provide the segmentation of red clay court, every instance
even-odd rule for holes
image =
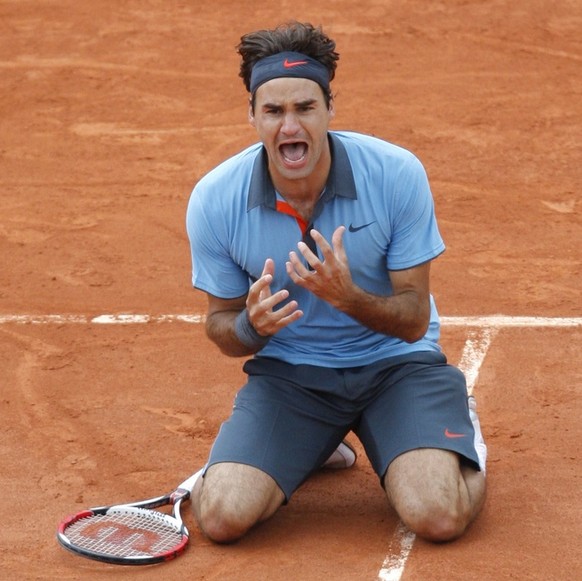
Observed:
[[[279,580],[557,580],[582,578],[581,470],[582,234],[580,194],[582,183],[582,4],[575,0],[450,0],[394,2],[386,0],[275,1],[270,3],[71,0],[4,0],[0,2],[0,265],[0,447],[2,532],[0,546],[3,578],[30,580],[122,579]],[[246,94],[239,78],[235,47],[242,33],[293,18],[319,24],[336,40],[341,57],[335,84],[337,114],[332,127],[371,133],[415,151],[428,171],[447,252],[433,264],[433,291],[443,319],[442,345],[450,360],[462,366],[478,399],[481,421],[489,449],[487,506],[466,535],[454,544],[433,545],[414,538],[401,528],[363,454],[351,471],[317,474],[273,519],[233,546],[215,546],[201,536],[187,510],[192,542],[185,555],[169,563],[140,569],[105,565],[71,555],[59,547],[54,537],[60,518],[86,507],[146,498],[167,492],[201,465],[243,379],[240,360],[225,359],[206,339],[199,315],[205,313],[205,297],[191,289],[185,210],[191,188],[204,173],[257,138],[247,122]]]

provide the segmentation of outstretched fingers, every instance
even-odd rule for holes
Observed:
[[[270,258],[266,260],[261,277],[250,287],[246,302],[249,320],[257,332],[262,335],[273,335],[282,328],[301,317],[303,313],[299,310],[297,301],[291,301],[276,308],[289,298],[289,292],[286,288],[272,293],[270,284],[273,282],[274,264]]]

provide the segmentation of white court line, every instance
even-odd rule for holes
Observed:
[[[35,315],[27,314],[0,314],[0,324],[8,324],[12,323],[21,324],[134,324],[180,322],[197,324],[205,322],[205,314],[165,314],[159,315],[119,313],[117,314],[103,314],[94,316],[58,314]],[[484,328],[526,327],[571,327],[582,326],[582,317],[533,317],[519,316],[489,315],[487,316],[473,316],[441,317],[441,325],[446,326],[454,326]]]
[[[465,374],[468,394],[471,395],[477,380],[481,366],[484,360],[491,343],[498,331],[498,328],[486,328],[479,331],[470,331],[462,353],[460,361],[458,364],[459,369]]]
[[[467,382],[467,392],[471,394],[478,379],[479,371],[494,337],[498,331],[496,327],[470,331],[462,353],[458,367],[465,375]],[[377,578],[381,581],[399,581],[404,571],[405,566],[415,540],[415,535],[400,522],[392,538],[390,548],[395,547],[385,558]]]
[[[487,316],[475,316],[441,317],[441,325],[446,326],[487,327],[494,327],[498,328],[509,327],[563,327],[582,326],[582,317],[546,317],[489,315]]]
[[[158,315],[119,313],[121,314],[104,314],[91,317],[83,315],[50,314],[46,315],[0,315],[0,324],[6,324],[10,323],[21,324],[99,324],[108,325],[119,324],[123,325],[132,324],[158,323],[173,322],[183,322],[195,324],[201,323],[205,321],[205,315],[197,314],[174,314]]]
[[[391,545],[395,550],[387,555],[378,574],[378,579],[382,581],[399,581],[404,571],[404,568],[415,539],[414,533],[407,529],[404,524],[399,523],[393,536]]]

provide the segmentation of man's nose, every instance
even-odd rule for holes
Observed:
[[[297,118],[297,114],[290,112],[284,115],[283,119],[283,123],[281,129],[282,132],[288,135],[293,135],[299,131],[300,125]]]

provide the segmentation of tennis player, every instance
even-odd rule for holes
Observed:
[[[318,470],[351,431],[359,438],[383,489],[402,521],[417,535],[436,542],[458,538],[477,515],[485,499],[485,446],[463,374],[448,362],[439,345],[439,318],[429,287],[430,264],[445,248],[436,222],[432,196],[423,166],[411,152],[379,139],[354,132],[330,131],[335,104],[330,86],[339,57],[334,42],[319,28],[296,22],[244,35],[237,49],[241,57],[240,75],[249,93],[249,119],[260,141],[219,165],[196,184],[186,214],[193,265],[193,286],[208,294],[207,335],[227,356],[245,357],[246,384],[237,392],[231,417],[222,424],[209,456],[204,477],[197,482],[192,498],[195,515],[203,532],[215,542],[232,542],[275,513],[314,471]]]

